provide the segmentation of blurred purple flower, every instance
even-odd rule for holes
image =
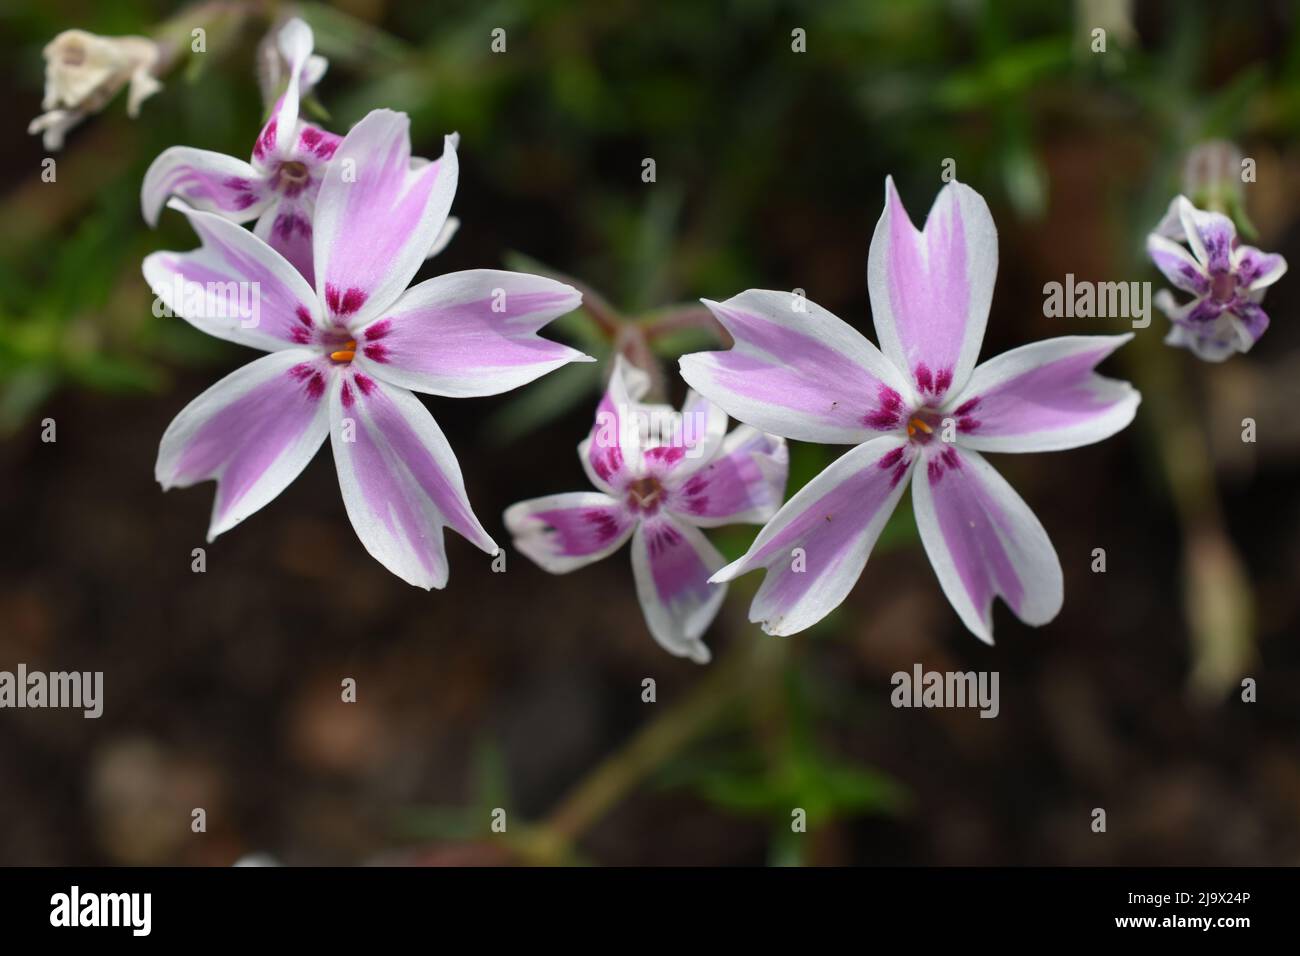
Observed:
[[[1185,347],[1205,361],[1222,362],[1236,352],[1247,353],[1266,330],[1270,321],[1260,304],[1267,288],[1284,275],[1288,265],[1283,257],[1240,244],[1234,224],[1228,216],[1198,209],[1181,194],[1171,202],[1168,212],[1147,240],[1147,250],[1156,266],[1176,288],[1195,297],[1184,304],[1178,304],[1170,290],[1161,290],[1153,301],[1174,323],[1165,341],[1169,345]]]
[[[711,656],[702,639],[725,597],[726,586],[708,583],[710,576],[726,562],[698,528],[737,523],[763,523],[777,512],[788,476],[785,441],[744,425],[726,434],[727,416],[722,409],[692,391],[679,414],[669,407],[639,403],[649,387],[649,377],[619,356],[591,433],[579,446],[579,456],[590,480],[600,491],[559,494],[516,503],[503,516],[517,549],[550,573],[566,573],[610,555],[631,537],[633,570],[638,595],[652,637],[669,652],[705,664]]]
[[[941,190],[921,232],[913,226],[890,178],[886,183],[886,205],[871,244],[868,265],[869,289],[881,350],[837,317],[795,294],[752,290],[721,303],[706,302],[736,341],[731,350],[683,356],[680,369],[687,382],[742,422],[791,439],[856,445],[800,490],[760,532],[747,554],[712,577],[720,583],[761,567],[768,571],[749,613],[769,634],[792,634],[815,624],[843,601],[865,567],[868,556],[915,470],[913,501],[921,538],[945,594],[967,627],[982,640],[992,643],[992,603],[998,595],[1028,624],[1041,625],[1055,618],[1063,602],[1062,567],[1047,534],[1030,508],[979,453],[1059,450],[1093,443],[1116,433],[1131,421],[1141,397],[1129,384],[1095,375],[1093,368],[1132,336],[1064,336],[1018,348],[974,367],[984,334],[997,267],[997,234],[983,197],[956,181]]]

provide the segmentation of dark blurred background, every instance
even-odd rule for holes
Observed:
[[[1159,283],[1141,242],[1180,188],[1189,151],[1209,139],[1231,140],[1258,168],[1243,196],[1259,245],[1300,264],[1300,25],[1293,3],[956,2],[340,2],[309,4],[6,1],[0,25],[8,148],[0,159],[0,669],[104,670],[105,711],[0,710],[0,864],[228,864],[256,853],[283,863],[914,864],[1294,864],[1300,861],[1300,343],[1294,275],[1269,291],[1270,330],[1251,354],[1212,368],[1160,344],[1168,324],[1160,315],[1107,368],[1145,392],[1136,424],[1104,444],[1058,454],[992,457],[1042,520],[1064,563],[1067,601],[1058,620],[1036,632],[998,605],[992,649],[966,632],[938,589],[905,500],[847,604],[811,632],[778,640],[745,621],[757,574],[738,582],[707,639],[716,661],[704,668],[662,653],[643,625],[626,552],[566,577],[549,577],[512,550],[503,576],[470,544],[449,534],[450,586],[426,595],[371,561],[349,526],[327,452],[255,518],[206,546],[212,485],[163,494],[152,478],[158,440],[188,400],[254,354],[153,314],[139,263],[148,252],[197,244],[174,212],[153,233],[138,213],[142,172],[161,149],[180,143],[246,157],[262,120],[252,52],[272,22],[297,11],[311,23],[331,68],[315,95],[339,133],[376,106],[410,112],[416,154],[436,156],[444,132],[461,132],[460,234],[421,274],[526,263],[580,277],[629,323],[624,341],[657,350],[677,400],[676,354],[709,345],[707,329],[650,336],[655,317],[700,297],[794,287],[872,336],[864,264],[889,173],[918,220],[940,186],[944,159],[991,203],[1002,260],[983,357],[1050,335],[1125,332],[1122,320],[1044,318],[1043,284],[1065,278]],[[590,425],[601,368],[584,365],[499,399],[427,401],[459,456],[475,511],[503,546],[502,509],[519,499],[587,487],[574,450]],[[64,28],[174,38],[203,25],[209,52],[174,56],[162,90],[130,121],[121,96],[69,135],[54,183],[41,182],[42,144],[23,130],[40,111],[43,45]],[[892,709],[890,674],[924,668],[998,670],[1002,711]],[[589,312],[557,322],[552,333],[605,358],[614,344]],[[795,446],[790,492],[842,450]],[[731,556],[744,552],[753,527],[713,536]],[[792,808],[808,811],[808,833],[791,833]],[[339,700],[344,677],[357,679],[357,703]],[[1242,418],[1257,420],[1258,442],[1241,442]],[[207,547],[207,572],[191,572],[194,547]],[[207,810],[207,832],[190,831],[194,807]],[[490,831],[493,808],[506,810],[507,833]],[[1089,49],[1095,27],[1107,30],[1106,53]],[[1107,832],[1092,832],[1093,808],[1107,810]],[[1107,573],[1090,570],[1096,547],[1107,550]],[[1244,677],[1257,681],[1257,702],[1240,699]],[[45,418],[57,422],[57,443],[40,441]],[[506,53],[490,51],[496,27],[506,29]],[[643,679],[657,681],[657,701],[642,702]]]

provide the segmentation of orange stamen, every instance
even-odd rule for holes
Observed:
[[[921,430],[928,435],[932,434],[933,430],[927,423],[918,417],[914,417],[908,424],[907,429],[909,436],[914,436],[917,429]]]
[[[351,362],[355,357],[356,341],[350,339],[342,350],[331,352],[329,357],[333,361],[339,363],[344,363]]]

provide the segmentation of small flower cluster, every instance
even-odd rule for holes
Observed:
[[[411,156],[407,116],[375,109],[341,137],[300,119],[301,88],[325,72],[307,24],[294,18],[275,36],[284,86],[253,145],[249,161],[178,145],[160,155],[145,175],[141,199],[145,220],[155,223],[165,203],[188,218],[202,245],[191,252],[157,252],[144,259],[143,274],[165,306],[208,334],[269,353],[230,374],[184,408],[162,436],[155,474],[165,489],[214,479],[218,484],[209,532],[211,540],[275,499],[330,437],[344,503],[356,533],[372,556],[398,577],[422,588],[442,588],[449,578],[442,531],[448,526],[491,555],[499,550],[470,507],[458,462],[437,423],[413,392],[452,397],[488,396],[513,389],[586,355],[536,335],[548,322],[580,305],[577,290],[545,277],[493,270],[457,271],[407,287],[425,260],[445,246],[458,175],[455,135],[446,136],[443,156],[432,162]],[[251,232],[239,224],[256,219]]]
[[[749,612],[770,634],[791,635],[820,621],[846,599],[907,487],[922,542],[945,596],[969,631],[990,644],[997,597],[1030,626],[1052,621],[1063,604],[1063,572],[1051,540],[1030,508],[983,455],[1071,449],[1106,439],[1131,423],[1141,398],[1131,386],[1094,370],[1132,336],[1065,336],[1029,344],[978,364],[998,266],[997,232],[985,199],[961,182],[944,186],[920,229],[913,224],[890,178],[868,256],[868,288],[879,345],[801,295],[754,289],[706,306],[734,341],[729,349],[683,356],[679,371],[690,389],[682,409],[647,403],[647,373],[618,356],[579,458],[594,489],[518,502],[503,514],[517,549],[550,573],[567,573],[607,557],[629,540],[636,589],[651,635],[670,653],[702,663],[711,656],[703,640],[732,579],[755,569],[766,572]],[[449,578],[442,531],[448,526],[490,554],[499,550],[470,507],[457,460],[433,418],[414,392],[462,398],[502,393],[587,356],[537,335],[544,325],[581,304],[577,290],[550,278],[491,270],[457,272],[409,286],[421,264],[445,246],[457,224],[448,216],[458,180],[457,136],[449,135],[437,160],[412,157],[407,116],[376,109],[341,136],[301,119],[301,96],[326,72],[305,22],[291,19],[259,51],[263,83],[278,93],[246,160],[180,145],[163,151],[144,176],[141,210],[152,226],[167,206],[186,216],[201,241],[197,250],[150,254],[143,272],[162,303],[204,332],[269,353],[221,380],[180,412],[163,437],[155,473],[165,488],[217,481],[210,537],[229,529],[277,497],[329,438],[348,515],[365,548],[392,573],[416,586],[442,588]],[[1259,301],[1287,267],[1284,259],[1238,243],[1231,220],[1178,198],[1147,244],[1157,267],[1192,300],[1179,306],[1166,291],[1158,300],[1175,324],[1168,340],[1214,362],[1251,347],[1268,325]],[[852,447],[786,502],[787,439]],[[735,522],[763,525],[747,552],[729,564],[701,530]]]

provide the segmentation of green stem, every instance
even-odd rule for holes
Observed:
[[[594,769],[563,798],[532,837],[530,857],[539,862],[559,862],[571,858],[573,844],[640,783],[684,747],[704,734],[737,697],[750,688],[778,674],[784,648],[780,639],[746,637],[743,643],[712,668],[708,675],[685,696],[635,734],[633,738]]]

